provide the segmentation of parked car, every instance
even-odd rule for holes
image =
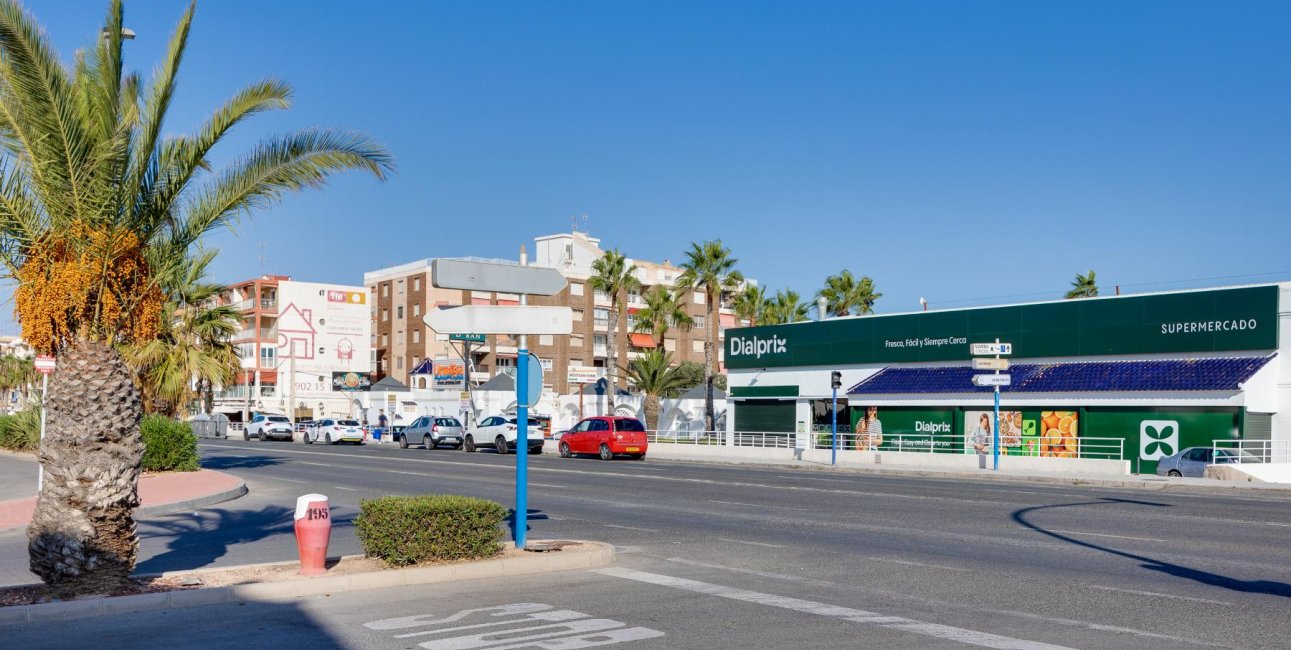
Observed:
[[[305,443],[310,444],[317,442],[324,442],[328,444],[336,444],[342,442],[349,442],[357,444],[364,444],[364,433],[358,421],[349,419],[334,419],[326,418],[318,421],[305,433]]]
[[[1259,457],[1245,450],[1233,449],[1222,449],[1216,450],[1211,447],[1188,447],[1170,456],[1159,459],[1156,474],[1160,476],[1189,477],[1204,478],[1206,465],[1219,464],[1241,463],[1245,464],[1262,462]]]
[[[412,444],[423,444],[427,450],[433,449],[443,445],[459,448],[463,443],[464,429],[459,421],[455,417],[441,416],[423,416],[418,418],[396,435],[401,448],[407,448]]]
[[[499,454],[505,454],[515,449],[517,445],[518,420],[514,417],[497,415],[484,418],[465,436],[462,447],[465,451],[472,452],[479,448],[495,448]],[[529,453],[541,454],[544,441],[543,430],[530,421],[526,434],[527,445]]]
[[[289,441],[294,440],[294,433],[292,423],[286,416],[276,415],[258,414],[243,428],[243,439],[248,440],[254,437],[261,440],[282,439]]]
[[[646,429],[640,420],[634,418],[599,416],[584,419],[560,437],[558,448],[561,456],[567,458],[580,454],[597,454],[602,460],[611,460],[617,455],[625,455],[635,460],[644,460],[648,449]]]

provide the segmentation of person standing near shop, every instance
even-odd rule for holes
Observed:
[[[387,428],[388,420],[383,408],[379,411],[378,422],[378,427],[383,430]]]
[[[877,406],[868,406],[865,410],[865,414],[857,425],[857,431],[856,446],[857,450],[876,449],[883,444],[883,431],[881,421],[877,418]]]

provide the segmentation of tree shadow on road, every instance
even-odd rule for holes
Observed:
[[[139,563],[135,572],[145,574],[196,569],[211,565],[225,555],[231,546],[259,542],[275,536],[282,536],[281,543],[294,548],[294,508],[280,506],[267,506],[257,510],[207,509],[199,512],[140,522],[140,537],[144,539],[169,538],[165,551]],[[357,513],[344,508],[331,507],[333,537],[341,529],[352,526],[352,521]]]
[[[279,465],[284,463],[286,459],[268,456],[208,456],[201,459],[201,466],[206,469],[219,470],[258,468]]]
[[[1101,545],[1076,539],[1044,528],[1027,520],[1027,516],[1038,511],[1061,508],[1121,504],[1131,504],[1152,507],[1173,507],[1168,504],[1115,498],[1103,498],[1096,501],[1027,507],[1015,511],[1011,518],[1020,525],[1055,539],[1078,546],[1130,559],[1141,563],[1141,568],[1234,591],[1269,595],[1291,598],[1291,584],[1267,580],[1242,580]]]

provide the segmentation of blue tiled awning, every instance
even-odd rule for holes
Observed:
[[[1013,365],[1008,372],[1012,375],[1012,385],[1005,389],[1011,392],[1033,392],[1056,393],[1068,392],[1183,391],[1234,391],[1270,361],[1271,357],[1216,358],[1172,360],[1113,361]],[[847,394],[915,394],[991,392],[991,388],[973,386],[972,375],[983,373],[966,366],[947,367],[886,368],[851,388]]]

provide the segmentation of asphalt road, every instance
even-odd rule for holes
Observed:
[[[257,603],[62,623],[56,633],[34,627],[3,630],[16,647],[57,647],[92,634],[100,647],[248,646],[409,648],[586,647],[568,639],[581,628],[598,644],[648,648],[924,648],[929,647],[1074,648],[1286,647],[1291,644],[1291,552],[1291,510],[1283,497],[1213,496],[668,463],[559,458],[530,456],[530,538],[591,538],[616,544],[620,559],[610,570],[335,595],[283,605]],[[332,552],[359,552],[348,522],[360,500],[386,494],[461,493],[512,503],[515,456],[379,446],[334,447],[236,441],[202,444],[206,465],[245,477],[252,494],[220,507],[142,522],[141,572],[293,558],[290,511],[296,495],[317,491],[330,496],[336,520]],[[462,640],[475,632],[432,621],[458,611],[516,603],[539,605],[471,614],[512,635]],[[0,580],[12,583],[26,552],[13,536],[0,536]],[[574,632],[527,629],[564,620]],[[412,615],[422,618],[395,624],[373,622]]]

